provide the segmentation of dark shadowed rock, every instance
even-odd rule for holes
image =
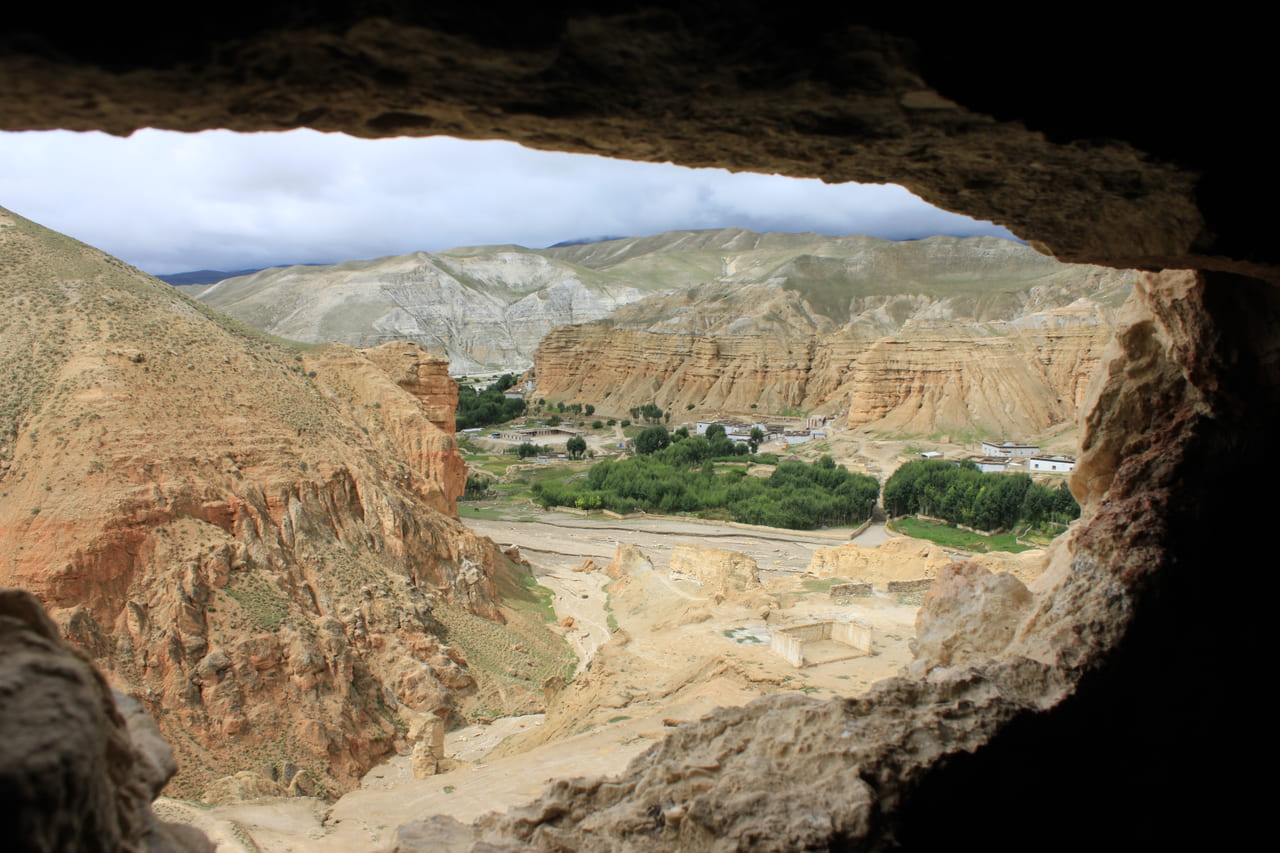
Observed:
[[[0,799],[8,813],[5,849],[17,851],[213,851],[213,846],[194,828],[160,822],[151,811],[152,802],[176,770],[171,750],[135,700],[113,693],[88,661],[60,638],[56,627],[33,596],[20,590],[0,590]]]

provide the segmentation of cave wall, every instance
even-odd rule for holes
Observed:
[[[1086,510],[1072,542],[1059,548],[1035,607],[1002,657],[934,671],[924,682],[888,681],[864,699],[830,703],[777,697],[689,726],[634,764],[622,782],[560,784],[522,814],[483,827],[495,845],[572,849],[889,849],[971,841],[990,849],[1096,843],[1227,842],[1260,797],[1239,781],[1255,750],[1239,741],[1257,676],[1249,653],[1269,646],[1263,620],[1242,612],[1220,579],[1259,568],[1258,600],[1270,600],[1275,586],[1261,543],[1275,500],[1254,493],[1277,430],[1280,249],[1247,199],[1274,197],[1277,182],[1250,87],[1271,77],[1263,37],[1222,14],[1130,25],[1059,16],[1051,28],[977,13],[807,13],[804,4],[632,2],[540,4],[537,15],[500,16],[491,7],[439,11],[412,2],[361,2],[200,8],[181,30],[113,8],[70,21],[36,9],[17,12],[0,38],[0,128],[277,130],[303,126],[364,136],[427,135],[512,139],[534,147],[820,178],[901,183],[941,207],[996,221],[1064,260],[1160,271],[1145,280],[1086,421],[1083,465],[1072,483]],[[701,752],[712,762],[681,775],[689,754]]]

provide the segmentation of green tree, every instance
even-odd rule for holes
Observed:
[[[587,448],[585,440],[579,436],[575,436],[567,441],[566,445],[566,449],[572,459],[576,459],[580,458],[584,455]]]
[[[656,425],[646,429],[639,434],[635,441],[635,447],[637,454],[650,455],[669,446],[671,442],[670,436],[664,425]]]

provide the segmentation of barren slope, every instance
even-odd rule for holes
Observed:
[[[434,611],[500,618],[494,594],[511,567],[489,540],[473,536],[452,517],[464,474],[451,434],[456,391],[441,362],[409,344],[390,345],[367,355],[342,347],[308,350],[252,332],[104,253],[0,210],[0,585],[22,586],[40,597],[69,638],[87,650],[118,686],[142,699],[180,755],[179,794],[193,795],[215,778],[240,769],[274,770],[297,790],[345,790],[404,733],[398,709],[447,713],[475,688],[460,654],[445,643]],[[512,691],[535,692],[539,684],[512,677]]]

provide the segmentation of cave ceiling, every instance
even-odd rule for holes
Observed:
[[[1240,210],[1242,199],[1263,200],[1276,188],[1254,88],[1270,75],[1260,31],[1232,21],[1178,20],[1127,26],[1077,13],[1048,27],[1017,17],[967,9],[944,13],[811,10],[805,4],[660,2],[552,3],[501,15],[501,5],[452,6],[377,0],[357,2],[207,5],[184,10],[180,21],[108,5],[72,18],[58,10],[24,9],[10,15],[0,36],[0,129],[62,128],[127,134],[141,127],[273,131],[302,127],[369,137],[438,135],[509,139],[537,148],[844,181],[899,182],[934,204],[1004,225],[1063,260],[1139,268],[1186,267],[1227,270],[1273,279],[1280,256],[1255,210]]]

